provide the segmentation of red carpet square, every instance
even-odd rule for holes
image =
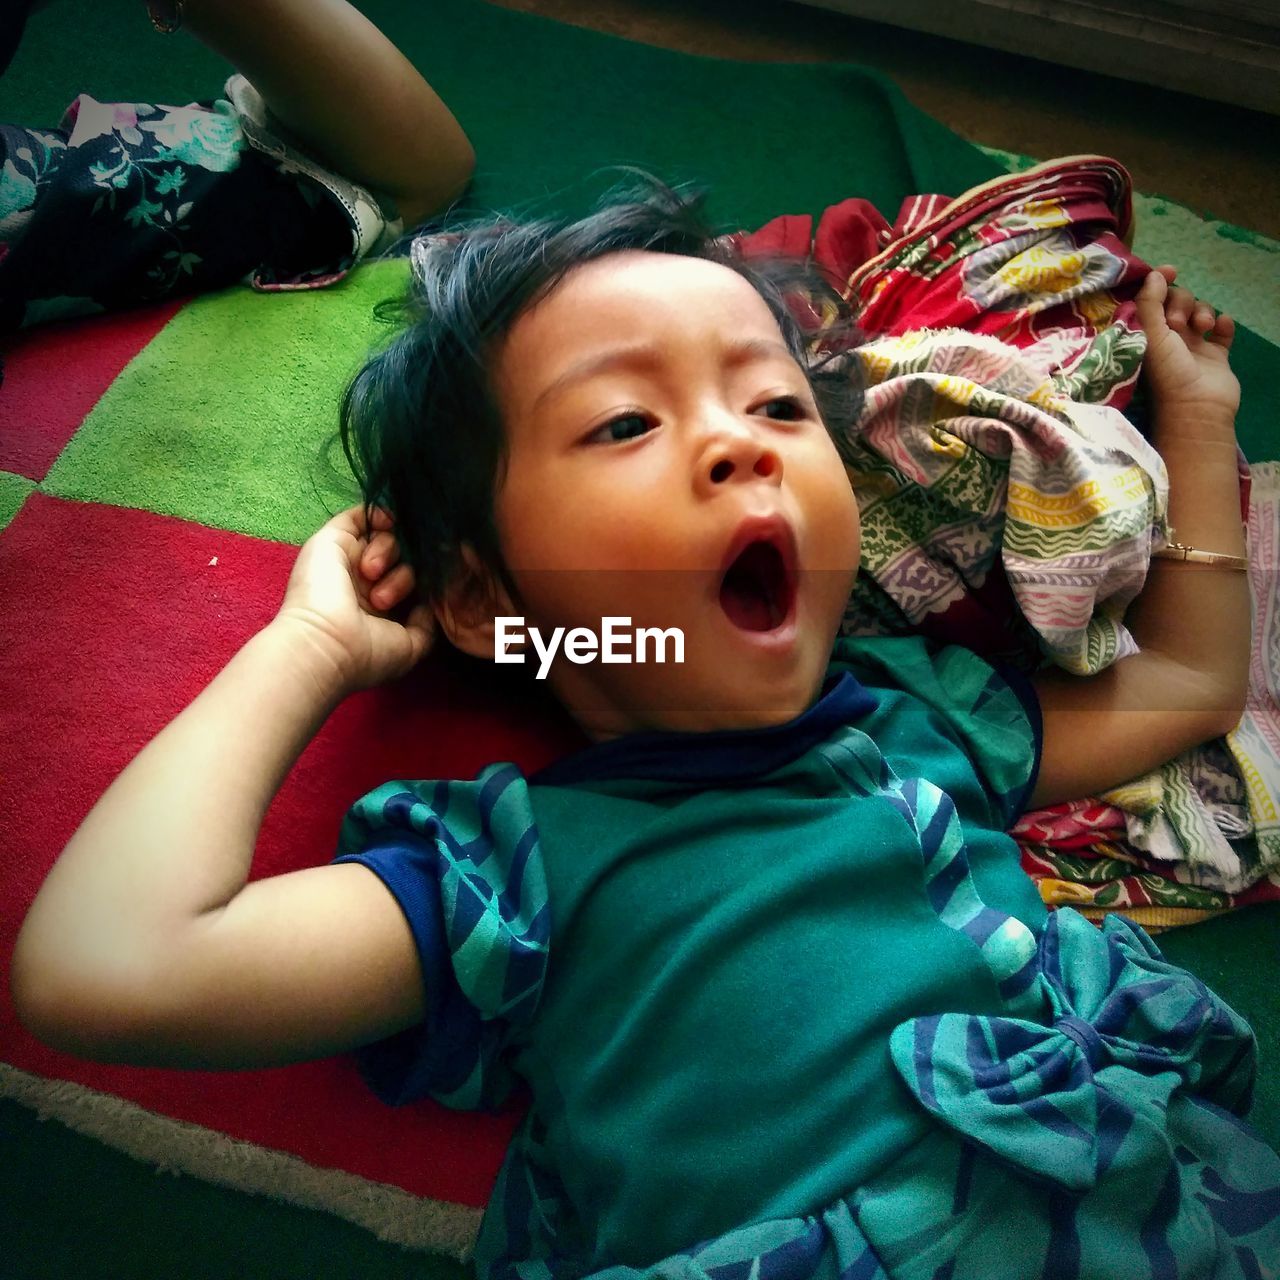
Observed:
[[[297,549],[134,510],[68,502],[36,493],[0,537],[0,632],[16,639],[0,669],[0,701],[18,732],[0,733],[0,882],[7,887],[0,904],[0,1037],[11,1065],[41,1077],[68,1080],[133,1101],[155,1112],[441,1201],[478,1207],[485,1202],[519,1109],[495,1117],[453,1113],[430,1102],[392,1109],[377,1101],[359,1079],[350,1056],[269,1070],[225,1074],[92,1065],[43,1047],[18,1026],[8,996],[7,966],[16,932],[46,873],[97,798],[140,748],[191,701],[278,607]],[[331,860],[341,819],[350,802],[391,778],[470,776],[492,760],[511,760],[531,771],[578,743],[576,732],[535,696],[459,658],[433,656],[406,679],[346,699],[307,748],[266,816],[254,864],[254,879]]]
[[[113,314],[57,322],[13,335],[0,344],[5,373],[0,389],[0,468],[39,482],[101,396],[122,369],[152,339],[185,304],[184,298]]]

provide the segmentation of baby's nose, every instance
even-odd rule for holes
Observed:
[[[781,480],[782,458],[770,440],[751,425],[726,415],[718,420],[707,433],[700,462],[699,473],[708,485],[716,487],[735,480]]]
[[[745,456],[736,451],[732,453],[727,452],[711,462],[708,477],[713,485],[722,484],[736,477],[741,478],[749,474],[766,479],[781,476],[781,460],[776,452],[766,447],[752,451],[752,456]]]

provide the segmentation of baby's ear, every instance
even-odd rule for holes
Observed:
[[[461,548],[462,562],[445,591],[437,607],[436,614],[441,629],[455,647],[472,656],[493,661],[495,656],[495,619],[500,616],[511,616],[517,613],[509,594],[498,574],[485,563],[468,543]]]

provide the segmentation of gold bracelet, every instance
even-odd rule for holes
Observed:
[[[171,34],[179,30],[182,24],[185,0],[147,0],[146,6],[153,28],[161,34]]]
[[[1177,543],[1169,543],[1164,547],[1153,552],[1151,557],[1204,564],[1230,570],[1248,571],[1248,558],[1200,550],[1187,544]]]

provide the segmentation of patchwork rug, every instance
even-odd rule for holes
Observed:
[[[348,1058],[235,1074],[146,1070],[86,1064],[38,1045],[17,1023],[8,999],[8,964],[14,935],[49,866],[108,783],[275,612],[298,544],[353,496],[329,444],[341,388],[379,334],[371,306],[398,290],[406,266],[398,260],[368,265],[330,292],[261,296],[242,290],[36,330],[5,343],[0,409],[0,709],[0,1094],[156,1166],[336,1214],[389,1242],[464,1258],[518,1112],[462,1116],[426,1102],[393,1111],[367,1093]],[[887,82],[850,68],[747,67],[648,50],[461,0],[446,0],[425,30],[389,4],[366,6],[456,107],[483,160],[472,200],[480,207],[517,208],[603,163],[632,159],[675,179],[696,174],[710,182],[727,225],[754,228],[778,212],[817,212],[856,191],[889,216],[914,192],[957,193],[1000,172],[999,165],[909,108]],[[469,776],[496,757],[532,770],[577,742],[575,731],[546,703],[522,702],[497,672],[441,652],[401,683],[349,698],[307,749],[266,816],[253,872],[255,878],[329,860],[348,803],[390,776]],[[1214,948],[1183,958],[1254,1022],[1265,1044],[1255,1124],[1280,1139],[1275,1070],[1280,1039],[1273,992],[1260,999],[1246,983],[1266,960],[1219,928]],[[1271,402],[1280,356],[1267,341],[1245,332],[1239,358],[1254,459],[1278,455]],[[166,67],[132,90],[148,100],[191,100],[205,89],[166,90]],[[565,80],[563,66],[592,66],[591,85],[628,85],[630,113],[617,112],[617,94]],[[123,88],[85,84],[104,98],[128,96]]]

